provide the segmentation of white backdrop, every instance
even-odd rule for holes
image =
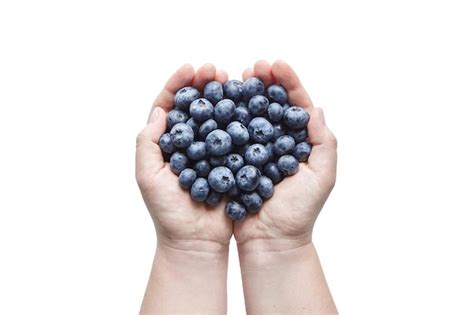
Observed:
[[[262,1],[225,2],[221,1],[0,1],[0,314],[137,314],[155,250],[154,230],[134,180],[134,137],[144,125],[151,103],[168,77],[179,66],[188,61],[196,67],[210,61],[236,78],[258,59],[284,59],[294,67],[316,103],[324,108],[327,121],[339,139],[338,183],[317,222],[313,236],[340,314],[474,314],[473,294],[474,184],[473,113],[474,99],[474,13],[472,1],[375,0],[335,1],[294,2]],[[232,242],[229,267],[228,304],[229,314],[245,313],[236,249]]]

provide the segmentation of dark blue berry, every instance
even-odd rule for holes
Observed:
[[[267,88],[267,94],[271,101],[276,102],[280,104],[285,104],[288,100],[288,96],[286,90],[280,85],[275,85],[277,84],[273,85],[272,85]]]
[[[235,109],[235,105],[233,101],[229,99],[223,99],[216,104],[214,108],[214,120],[215,120],[219,123],[225,124],[229,122],[232,118],[234,114]]]
[[[230,152],[232,147],[232,140],[229,134],[222,130],[218,129],[213,131],[208,134],[205,141],[206,147],[207,152],[211,155],[217,156],[224,155]]]
[[[205,201],[206,203],[207,204],[211,206],[215,206],[218,204],[219,204],[223,197],[223,194],[219,193],[215,191],[211,190],[208,195],[208,196]]]
[[[244,219],[246,215],[246,211],[244,206],[235,201],[230,201],[226,204],[225,208],[225,212],[232,220],[236,221]]]
[[[198,135],[199,131],[200,124],[192,117],[186,121],[186,124],[190,126],[193,130],[195,136]]]
[[[159,140],[159,145],[162,151],[166,153],[170,153],[170,154],[176,151],[176,149],[173,144],[172,141],[171,135],[168,133],[163,133]]]
[[[274,142],[273,149],[273,153],[279,156],[291,153],[295,147],[295,141],[292,136],[284,135],[280,137]]]
[[[277,164],[279,169],[283,175],[288,176],[294,175],[298,170],[299,168],[299,164],[295,157],[291,155],[282,155],[278,160]]]
[[[269,106],[267,111],[269,120],[273,121],[274,122],[278,122],[282,119],[284,112],[283,108],[280,104],[276,103],[271,103]]]
[[[272,124],[264,118],[260,117],[256,117],[251,120],[248,127],[249,134],[251,139],[256,142],[265,144],[271,140],[274,132]]]
[[[197,161],[194,165],[194,169],[196,172],[198,177],[207,177],[211,169],[211,165],[208,160],[199,160],[201,161]]]
[[[241,200],[245,207],[247,212],[250,213],[257,213],[259,212],[261,208],[263,203],[262,199],[258,193],[256,192],[253,192],[249,193],[245,193],[241,195]]]
[[[245,145],[249,140],[250,135],[246,127],[241,123],[237,121],[233,121],[227,126],[226,131],[230,136],[234,145]]]
[[[231,170],[224,166],[218,166],[211,170],[208,176],[208,182],[210,187],[214,190],[218,192],[223,193],[229,190],[235,183],[235,179],[233,174]]]
[[[298,143],[305,141],[308,137],[307,129],[305,128],[301,128],[303,129],[291,129],[287,131],[287,135],[288,135],[294,138],[295,142]]]
[[[190,115],[197,121],[204,121],[212,118],[213,114],[213,105],[207,99],[203,98],[199,98],[194,101],[190,104],[190,109],[189,107]]]
[[[239,170],[236,175],[236,181],[239,188],[245,191],[252,191],[257,188],[258,185],[260,180],[261,174],[261,172],[254,166],[250,165],[246,165]]]
[[[269,163],[267,164],[266,164],[263,170],[263,172],[267,177],[271,179],[274,185],[278,184],[282,179],[283,177],[276,163]]]
[[[210,132],[217,129],[218,127],[218,125],[216,121],[212,119],[209,119],[204,122],[201,125],[199,129],[199,134],[203,140],[204,139],[205,139]]]
[[[267,111],[269,105],[269,101],[268,100],[265,96],[261,95],[256,95],[249,100],[248,105],[248,106],[250,113],[256,116],[259,116],[263,114]]]
[[[244,82],[242,86],[242,92],[244,101],[246,101],[250,100],[253,96],[258,95],[263,95],[265,90],[265,87],[263,82],[259,79],[255,77],[251,77]]]
[[[293,151],[293,155],[299,162],[303,162],[307,161],[311,152],[312,148],[312,147],[309,143],[305,142],[301,142],[296,145]]]
[[[207,152],[206,151],[206,147],[204,142],[200,141],[195,141],[197,142],[193,142],[186,150],[186,153],[189,158],[193,160],[200,160],[206,157]]]
[[[212,81],[208,83],[207,83],[204,88],[204,97],[208,100],[213,104],[217,104],[219,101],[223,99],[223,87],[221,83],[217,81]]]
[[[204,178],[197,178],[191,187],[191,198],[196,201],[202,202],[205,201],[208,196],[210,189],[207,180]]]
[[[184,153],[178,152],[176,152],[171,155],[170,159],[170,163],[169,163],[171,171],[177,175],[179,175],[187,166],[189,161],[187,157]]]
[[[179,179],[178,177],[179,183],[183,188],[188,189],[192,186],[197,177],[197,176],[196,172],[192,169],[188,168],[185,168],[179,175]]]
[[[303,108],[295,106],[293,106],[287,109],[286,109],[284,113],[283,120],[286,125],[287,126],[292,129],[297,129],[304,128],[307,124],[309,120],[309,115]]]
[[[234,116],[234,120],[238,121],[247,127],[252,118],[252,116],[250,113],[249,109],[246,107],[238,107],[235,109]]]
[[[229,99],[234,100],[232,101],[237,102],[241,99],[242,95],[242,87],[243,83],[241,81],[235,80],[227,80],[223,85],[224,96]]]
[[[199,92],[196,88],[187,86],[189,87],[184,87],[177,91],[174,98],[174,102],[176,107],[184,111],[188,111],[189,110],[189,106],[192,102],[200,97],[200,93]]]
[[[259,195],[263,198],[267,199],[273,196],[274,188],[273,182],[270,178],[266,176],[262,176],[260,179],[260,182],[258,187],[257,188]]]
[[[225,166],[230,169],[233,173],[235,173],[241,168],[244,166],[244,160],[242,156],[236,153],[232,153],[226,156]]]
[[[265,146],[261,144],[253,144],[252,146],[251,144],[245,154],[245,159],[246,163],[252,165],[257,166],[261,166],[265,164],[268,160],[269,158],[269,154]]]
[[[194,134],[192,128],[188,125],[185,123],[176,123],[178,124],[174,125],[170,132],[172,142],[175,147],[180,148],[187,148],[192,143],[194,138]]]
[[[188,119],[189,117],[187,113],[181,110],[177,109],[174,109],[170,111],[167,116],[167,125],[170,129],[175,125],[179,123],[185,123]]]

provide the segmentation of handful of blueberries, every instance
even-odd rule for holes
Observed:
[[[209,82],[205,85],[203,93],[192,87],[183,87],[175,94],[174,107],[167,115],[167,132],[162,135],[159,141],[159,145],[173,172],[179,176],[179,184],[184,188],[189,190],[193,200],[206,203],[211,206],[216,206],[226,194],[230,200],[225,207],[225,213],[234,220],[241,220],[249,213],[256,213],[262,208],[263,200],[272,197],[274,188],[285,176],[290,176],[298,172],[299,162],[307,161],[312,147],[307,141],[307,124],[310,116],[303,108],[289,105],[287,93],[283,87],[277,84],[266,87],[260,79],[252,77],[243,82],[236,80],[229,80],[222,84],[216,81]]]

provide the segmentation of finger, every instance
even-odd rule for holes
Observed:
[[[256,62],[254,66],[254,70],[255,76],[262,80],[264,82],[265,86],[268,86],[274,83],[274,80],[272,76],[272,68],[270,64],[266,61],[265,60],[261,60]]]
[[[191,64],[186,64],[181,67],[170,77],[162,91],[159,94],[155,100],[151,109],[149,117],[149,120],[153,111],[158,106],[162,108],[166,111],[168,111],[172,108],[174,101],[174,96],[177,90],[183,87],[188,85],[192,82],[194,75],[194,69]]]
[[[254,70],[252,68],[248,68],[245,70],[244,71],[242,75],[243,81],[247,80],[249,78],[254,76],[255,74],[254,75]]]
[[[136,177],[140,185],[146,183],[151,177],[159,172],[164,166],[164,161],[161,150],[158,144],[159,139],[166,129],[166,114],[162,108],[158,107],[153,110],[150,119],[146,127],[138,134],[136,141]]]
[[[220,82],[223,83],[228,80],[228,75],[226,71],[222,70],[217,70],[215,74],[215,80]]]
[[[205,85],[207,83],[214,80],[216,74],[216,70],[215,66],[209,63],[202,65],[196,72],[192,84],[195,88],[196,88],[201,91]]]
[[[287,91],[288,95],[289,101],[294,105],[300,106],[306,109],[314,107],[306,91],[303,87],[298,77],[292,68],[285,62],[281,60],[277,60],[272,66],[272,73],[276,81],[283,85]]]

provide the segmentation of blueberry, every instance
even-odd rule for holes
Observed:
[[[186,153],[189,158],[193,160],[200,160],[206,157],[206,153],[207,155],[205,143],[201,141],[195,141],[197,142],[193,142],[186,150]]]
[[[213,104],[215,104],[219,102],[219,101],[223,99],[223,87],[221,83],[217,81],[212,81],[208,83],[207,83],[204,88],[204,97],[208,100]]]
[[[282,119],[284,111],[283,112],[283,108],[280,104],[276,103],[271,103],[268,108],[268,111],[267,109],[269,119],[274,122],[278,122]]]
[[[174,98],[174,102],[176,107],[184,111],[188,111],[189,110],[189,106],[192,102],[200,97],[200,94],[198,90],[193,87],[184,87],[177,91]]]
[[[252,77],[248,79],[243,83],[242,88],[243,99],[246,101],[250,100],[253,96],[258,95],[263,95],[264,93],[265,87],[263,82],[259,79],[255,77]]]
[[[200,124],[192,117],[186,121],[186,124],[190,126],[192,128],[195,135],[198,135],[200,126]]]
[[[266,176],[262,176],[260,179],[260,181],[259,185],[257,189],[259,194],[262,198],[268,199],[268,198],[272,197],[274,191],[274,187],[273,182],[270,178]]]
[[[226,156],[225,166],[230,169],[233,173],[235,173],[241,168],[244,166],[244,160],[242,156],[236,153],[232,153]]]
[[[237,122],[238,121],[247,127],[252,118],[252,116],[250,113],[249,109],[246,107],[237,107],[235,110],[234,114],[234,118]]]
[[[195,180],[196,180],[197,176],[196,172],[192,169],[188,168],[185,168],[179,175],[179,183],[183,188],[188,189],[191,187]]]
[[[216,121],[212,119],[209,119],[204,122],[201,125],[199,129],[199,134],[204,140],[208,134],[212,131],[217,129],[218,126]]]
[[[257,166],[261,166],[265,164],[268,160],[269,158],[269,154],[266,148],[266,147],[261,144],[253,144],[252,146],[251,144],[245,154],[245,159],[246,163],[252,165]]]
[[[187,167],[188,163],[188,159],[184,153],[178,152],[176,152],[171,155],[170,159],[170,163],[169,163],[171,171],[177,175],[178,175]]]
[[[225,208],[225,212],[231,219],[235,221],[244,219],[246,215],[246,211],[244,206],[235,201],[230,201],[226,204]]]
[[[170,132],[172,142],[175,147],[180,148],[186,148],[192,143],[194,138],[194,134],[192,128],[188,125],[184,123],[176,123],[178,124],[174,125]]]
[[[281,136],[286,134],[287,133],[287,129],[285,125],[281,123],[274,123],[273,125],[274,131],[272,139],[274,141],[280,137]]]
[[[268,153],[269,157],[268,161],[273,161],[275,157],[274,148],[274,144],[270,142],[266,144],[265,147]]]
[[[255,192],[250,192],[252,193],[245,193],[241,195],[241,200],[245,207],[247,212],[250,213],[258,213],[261,208],[263,203],[262,199],[259,195],[259,194]]]
[[[240,196],[241,192],[242,191],[238,188],[237,184],[234,184],[226,193],[228,197],[232,198],[236,198]]]
[[[167,116],[167,125],[170,129],[175,125],[179,123],[185,123],[188,119],[189,117],[187,113],[181,110],[177,109],[174,109],[170,111]]]
[[[227,156],[225,155],[221,155],[223,156],[211,156],[209,160],[212,167],[223,166],[225,165]]]
[[[215,191],[211,190],[208,196],[205,201],[207,205],[213,206],[217,205],[222,200],[223,196],[222,194]]]
[[[226,131],[230,136],[232,140],[232,143],[236,145],[245,145],[249,140],[249,133],[246,127],[241,123],[237,121],[233,121],[227,126]]]
[[[282,173],[283,175],[288,176],[294,175],[298,170],[299,166],[298,162],[294,156],[290,155],[282,155],[278,160],[277,164],[279,169]]]
[[[267,177],[271,179],[274,185],[278,184],[282,179],[282,175],[276,163],[269,163],[265,165],[263,172]]]
[[[171,135],[168,133],[163,133],[159,140],[159,145],[162,151],[166,153],[172,153],[176,151],[176,149],[173,144],[172,142]]]
[[[207,177],[211,169],[211,164],[206,160],[199,160],[201,161],[197,161],[194,165],[194,169],[196,172],[198,177]]]
[[[277,102],[277,103],[281,104],[285,104],[288,100],[288,96],[286,90],[280,85],[275,85],[272,85],[267,88],[267,94],[271,101]]]
[[[246,108],[248,107],[247,103],[243,101],[240,101],[236,103],[236,108],[242,107]]]
[[[218,192],[223,193],[229,190],[235,183],[235,179],[233,174],[231,170],[224,166],[218,166],[211,170],[208,176],[208,183],[212,189]]]
[[[204,178],[197,178],[191,187],[191,198],[196,201],[201,201],[199,202],[205,201],[208,196],[210,190],[209,185],[206,179]]]
[[[274,131],[273,128],[272,124],[267,120],[264,118],[260,117],[256,117],[251,120],[248,127],[250,138],[254,141],[260,143],[264,143],[264,144],[270,141],[273,136]]]
[[[273,148],[273,152],[278,156],[279,156],[291,153],[295,147],[295,141],[292,136],[284,135],[280,137],[274,142]]]
[[[293,106],[285,110],[283,118],[284,123],[290,128],[295,129],[297,129],[304,128],[307,124],[309,120],[309,115],[303,108],[295,106]]]
[[[269,105],[269,101],[268,100],[265,96],[261,95],[256,95],[251,98],[248,103],[248,107],[250,111],[250,113],[254,115],[259,116],[263,114],[267,111]]]
[[[235,80],[227,80],[223,85],[223,89],[225,97],[234,101],[234,102],[238,102],[241,99],[242,95],[242,87],[243,83],[241,81]]]
[[[231,120],[235,110],[235,105],[233,101],[229,99],[223,99],[216,104],[214,108],[214,120],[215,120],[219,123],[227,123]]]
[[[218,129],[209,133],[205,139],[206,147],[207,152],[211,155],[217,156],[224,155],[230,152],[232,147],[232,140],[229,134],[222,130]]]
[[[293,156],[300,162],[302,162],[307,161],[312,149],[312,147],[309,143],[305,142],[300,142],[302,143],[297,144],[294,149],[293,152]]]
[[[261,172],[254,166],[250,165],[246,165],[239,170],[236,175],[236,181],[239,188],[245,191],[251,191],[257,188],[258,185],[260,180],[261,174]]]
[[[208,119],[212,118],[213,112],[213,105],[207,99],[203,98],[199,98],[194,101],[190,104],[190,109],[189,107],[190,115],[197,121],[204,121]]]
[[[287,133],[288,135],[293,137],[296,143],[299,143],[305,141],[308,137],[307,129],[305,128],[301,128],[303,129],[291,129],[287,131]]]

